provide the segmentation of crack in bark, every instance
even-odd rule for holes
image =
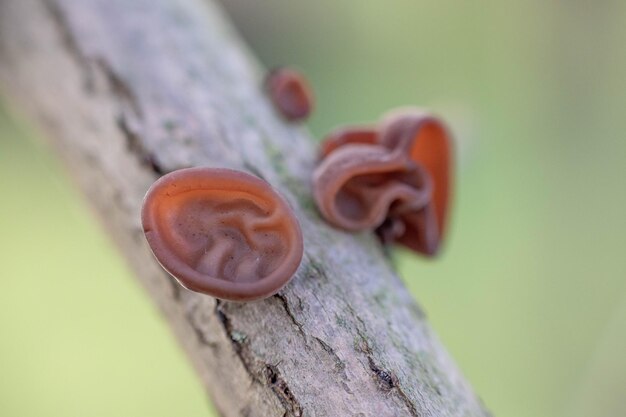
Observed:
[[[327,353],[335,364],[337,371],[341,373],[343,378],[346,379],[345,368],[346,366],[343,360],[338,356],[333,348],[319,337],[311,335],[311,338],[316,341],[323,351]],[[279,293],[274,295],[275,298],[279,299],[289,318],[296,327],[303,338],[305,344],[309,349],[308,339],[308,335],[305,331],[303,325],[296,319],[287,299],[284,295]],[[299,299],[299,303],[301,303],[301,299]]]
[[[138,98],[131,88],[103,57],[90,58],[81,48],[72,30],[69,22],[60,6],[52,0],[45,0],[44,5],[50,14],[59,34],[64,47],[77,63],[83,74],[85,90],[92,95],[96,92],[95,71],[99,71],[106,81],[110,93],[122,104],[122,108],[128,108],[128,112],[124,111],[117,117],[116,123],[125,139],[128,150],[137,157],[140,164],[147,167],[156,174],[160,176],[166,172],[157,160],[156,156],[143,145],[143,140],[137,132],[137,128],[133,127],[130,118],[141,120],[143,115]]]
[[[125,140],[128,151],[137,158],[138,162],[143,166],[148,168],[158,176],[162,176],[167,172],[159,162],[153,152],[149,151],[145,145],[143,139],[139,133],[139,124],[143,117],[138,98],[128,85],[113,69],[103,58],[95,58],[96,68],[104,75],[110,92],[121,104],[123,109],[116,119],[116,123]]]
[[[198,318],[198,304],[196,304],[191,307],[191,309],[185,313],[185,315],[193,331],[196,336],[197,340],[201,345],[206,346],[212,349],[217,349],[220,345],[216,342],[212,341],[207,338],[207,331],[202,326],[202,322],[206,321],[204,316],[200,315]]]
[[[258,359],[252,352],[249,347],[245,337],[240,337],[238,333],[233,327],[229,318],[223,309],[223,302],[220,300],[216,300],[215,312],[231,343],[244,368],[250,377],[252,382],[260,385],[269,387],[282,405],[285,411],[284,416],[291,417],[302,417],[303,410],[301,405],[278,370],[277,366]]]
[[[320,338],[314,335],[310,335],[311,338],[316,341],[323,351],[327,353],[335,365],[336,370],[342,379],[347,380],[347,375],[345,371],[346,366],[345,362],[341,359],[330,345]],[[307,348],[312,348],[308,343],[309,337],[302,324],[296,318],[292,310],[286,297],[282,294],[279,293],[274,295],[281,303],[286,313],[303,338],[304,343]],[[343,381],[342,384],[347,392],[352,393],[352,392]],[[324,274],[319,268],[314,268],[317,274]],[[298,299],[301,309],[302,307],[302,301],[299,297]]]
[[[370,369],[377,377],[377,381],[380,388],[384,390],[388,391],[392,389],[397,386],[397,380],[395,376],[387,371],[377,366],[374,361],[371,355],[368,355],[367,357]]]
[[[296,417],[301,417],[303,413],[302,407],[291,391],[285,380],[281,377],[280,373],[276,367],[272,365],[266,364],[265,373],[266,380],[270,387],[286,410],[284,416],[289,417],[293,416]]]
[[[258,168],[254,165],[245,159],[243,159],[242,163],[244,168],[256,176],[264,180],[266,180],[264,176]]]
[[[117,73],[106,60],[101,57],[95,58],[95,63],[102,73],[103,73],[107,80],[112,93],[128,105],[136,117],[140,119],[144,117],[137,97],[129,86]]]
[[[54,23],[61,38],[61,42],[70,55],[77,63],[83,74],[83,81],[85,90],[91,92],[94,88],[94,84],[90,69],[89,60],[87,56],[83,52],[70,28],[70,25],[65,15],[58,4],[52,0],[45,0],[43,3],[44,7],[50,14],[52,22]]]
[[[179,302],[182,298],[182,294],[184,290],[184,288],[179,283],[176,279],[169,275],[169,272],[168,274],[168,281],[172,290],[172,297],[175,301]],[[143,231],[142,234],[143,236]]]
[[[283,307],[287,315],[298,330],[298,331],[303,337],[306,345],[307,341],[307,336],[304,330],[302,325],[295,317],[293,313],[286,297],[280,293],[274,294],[274,298],[278,299]]]
[[[332,358],[335,364],[337,371],[341,373],[344,379],[347,379],[347,376],[345,372],[346,365],[344,361],[338,356],[334,349],[320,338],[315,336],[312,336],[314,340],[316,340],[323,350],[329,354]]]
[[[222,326],[232,345],[243,366],[253,382],[260,382],[260,380],[252,368],[251,362],[253,362],[255,358],[251,358],[251,354],[247,351],[247,347],[245,347],[242,340],[236,337],[233,338],[233,329],[230,320],[222,308],[223,302],[219,298],[216,302],[215,312],[219,322]]]
[[[95,87],[94,76],[94,67],[99,69],[106,79],[113,94],[127,104],[138,118],[142,118],[142,112],[137,98],[127,83],[118,75],[104,58],[100,57],[89,57],[80,46],[72,29],[69,21],[60,6],[54,0],[45,0],[44,5],[50,14],[59,34],[64,47],[75,60],[83,71],[85,79],[85,87],[88,92],[93,92]]]
[[[411,417],[420,417],[420,414],[418,413],[414,403],[403,390],[396,375],[380,366],[376,363],[373,352],[368,341],[357,327],[357,332],[362,340],[358,350],[365,354],[369,368],[373,374],[377,385],[382,391],[396,394],[398,398],[407,408]]]
[[[141,165],[146,167],[159,176],[163,175],[167,172],[157,160],[153,153],[148,151],[143,145],[143,141],[137,131],[131,127],[127,117],[123,112],[117,117],[117,125],[125,140],[126,146],[129,152],[136,157],[136,158]]]

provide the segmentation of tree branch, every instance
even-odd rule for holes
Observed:
[[[375,239],[369,235],[352,236],[332,229],[319,219],[310,195],[309,180],[315,154],[311,137],[302,129],[284,124],[261,92],[261,70],[216,7],[200,0],[167,1],[163,0],[17,0],[0,2],[0,87],[50,135],[52,144],[141,281],[164,314],[223,416],[484,416],[488,414],[435,337],[417,305],[387,263]],[[144,192],[160,174],[191,166],[220,166],[246,170],[270,182],[288,199],[300,219],[305,239],[305,256],[296,277],[282,292],[266,300],[244,304],[224,302],[182,289],[155,262],[141,233],[139,213]]]

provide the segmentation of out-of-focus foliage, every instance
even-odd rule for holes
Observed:
[[[431,322],[472,384],[496,416],[614,416],[626,413],[621,397],[626,380],[626,257],[626,113],[626,3],[618,1],[581,2],[497,1],[474,2],[394,0],[376,3],[357,0],[304,2],[224,0],[236,23],[266,65],[295,64],[310,76],[317,94],[317,108],[310,126],[318,138],[337,124],[374,121],[389,108],[411,103],[432,108],[449,120],[458,142],[457,202],[447,249],[440,259],[428,262],[401,251],[396,257],[402,276],[428,313]],[[0,261],[4,286],[0,296],[0,416],[205,415],[206,404],[200,387],[157,314],[99,230],[56,163],[39,144],[31,141],[32,131],[0,117]]]

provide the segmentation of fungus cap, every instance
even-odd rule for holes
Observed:
[[[391,149],[401,149],[416,163],[424,167],[431,177],[433,182],[433,198],[434,212],[441,240],[445,234],[452,191],[452,174],[453,153],[451,136],[446,126],[440,119],[429,113],[420,109],[412,108],[396,109],[384,116],[381,123],[381,143]]]
[[[295,70],[288,68],[279,68],[270,72],[267,77],[265,83],[270,98],[276,108],[287,120],[294,121],[298,121],[306,119],[311,113],[313,106],[313,96],[311,88],[305,77]]]
[[[383,243],[397,242],[416,252],[429,256],[434,256],[439,250],[441,241],[434,211],[434,205],[430,202],[423,207],[416,210],[410,211],[400,214],[395,214],[390,212],[384,223],[375,230]]]
[[[247,173],[226,169],[201,167],[177,170],[160,178],[150,188],[145,197],[141,214],[143,230],[152,252],[162,267],[188,289],[223,299],[237,301],[248,301],[267,297],[279,291],[294,275],[301,261],[303,250],[303,239],[297,218],[285,200],[264,181]]]
[[[391,152],[383,146],[357,143],[342,146],[331,153],[318,165],[313,174],[313,193],[317,206],[326,220],[337,227],[351,231],[359,231],[376,228],[383,223],[392,209],[401,211],[407,209],[416,210],[426,205],[431,197],[431,185],[427,175],[414,175],[418,168],[400,152]]]
[[[327,135],[320,145],[319,163],[314,173],[314,196],[321,213],[331,224],[344,229],[354,231],[374,228],[383,242],[395,241],[417,252],[430,256],[435,255],[438,251],[445,232],[451,196],[452,180],[452,149],[451,136],[442,121],[425,111],[414,108],[400,108],[385,115],[377,126],[345,127],[339,128]],[[402,184],[403,193],[398,193],[398,183]],[[394,164],[382,163],[393,159]],[[413,188],[412,193],[406,188]],[[395,190],[395,194],[387,190]]]
[[[329,155],[330,153],[343,146],[349,144],[355,144],[359,143],[364,144],[377,144],[379,133],[375,127],[365,126],[361,127],[345,126],[337,129],[328,134],[320,144],[319,159],[323,159]]]

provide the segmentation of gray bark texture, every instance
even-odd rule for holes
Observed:
[[[217,409],[224,416],[415,416],[484,416],[489,415],[427,324],[424,315],[385,258],[375,238],[368,234],[352,235],[332,229],[320,219],[312,201],[309,182],[315,159],[314,141],[304,129],[284,123],[273,110],[261,87],[263,71],[214,4],[206,0],[1,0],[0,5],[0,84],[3,94],[41,127],[126,259],[163,314],[198,373]],[[220,166],[248,171],[268,181],[284,195],[299,216],[305,240],[305,256],[294,280],[278,294],[263,301],[242,304],[226,302],[182,289],[154,260],[142,234],[139,212],[146,189],[163,173],[190,166]]]

